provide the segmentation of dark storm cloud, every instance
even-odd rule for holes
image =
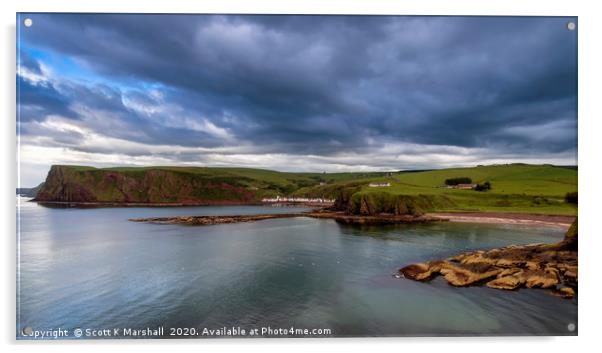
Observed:
[[[49,83],[43,84],[35,84],[18,75],[17,80],[17,86],[19,91],[18,96],[21,112],[21,121],[35,120],[50,114],[59,114],[67,117],[74,118],[78,117],[69,109],[70,99],[57,91],[53,84]]]
[[[91,128],[113,136],[154,144],[176,144],[186,146],[218,146],[232,144],[231,140],[224,139],[225,133],[267,152],[329,154],[344,151],[368,152],[386,142],[398,142],[495,148],[501,153],[528,149],[529,153],[565,151],[576,148],[576,103],[576,33],[566,30],[567,18],[505,18],[333,16],[48,15],[33,14],[34,27],[21,31],[24,45],[71,58],[92,71],[117,83],[158,85],[163,95],[161,99],[151,97],[143,88],[127,92],[116,87],[104,86],[65,85],[59,94],[50,87],[24,85],[22,91],[26,105],[69,116],[73,103],[114,116],[123,126],[110,129],[109,118],[95,120]],[[148,112],[133,109],[133,105],[158,108]],[[179,107],[171,110],[160,109],[169,104]],[[33,67],[36,62],[28,58],[28,65]],[[520,134],[521,128],[534,134]]]

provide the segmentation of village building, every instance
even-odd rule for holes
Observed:
[[[373,182],[369,184],[369,187],[390,187],[391,184],[388,182]]]
[[[475,188],[476,186],[476,184],[458,184],[454,186],[453,187],[453,188],[465,190],[471,190]]]

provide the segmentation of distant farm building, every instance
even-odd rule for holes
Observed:
[[[458,184],[454,186],[451,186],[451,188],[466,190],[471,190],[475,188],[476,186],[476,184]]]
[[[392,185],[388,182],[373,182],[369,184],[369,187],[389,187]]]

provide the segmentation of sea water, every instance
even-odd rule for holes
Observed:
[[[561,299],[544,290],[503,291],[482,287],[454,288],[440,278],[424,283],[394,277],[399,268],[412,263],[444,258],[461,252],[518,244],[557,242],[565,232],[560,228],[507,225],[448,223],[375,226],[344,225],[328,219],[296,218],[207,226],[163,225],[129,222],[128,218],[185,215],[222,215],[297,212],[304,210],[299,208],[244,206],[149,208],[48,208],[21,198],[18,215],[17,336],[23,337],[23,332],[51,330],[110,330],[114,329],[147,330],[163,327],[162,337],[181,337],[186,330],[193,337],[216,336],[202,334],[203,330],[238,330],[299,328],[329,336],[481,335],[555,335],[576,334],[566,328],[577,323],[577,299]],[[179,329],[175,336],[169,331]],[[270,336],[283,335],[273,331]]]

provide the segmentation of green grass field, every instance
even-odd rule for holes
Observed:
[[[167,171],[177,176],[178,183],[172,185],[167,194],[181,193],[187,185],[226,184],[244,188],[253,192],[256,198],[277,196],[300,196],[334,198],[344,195],[346,202],[357,203],[353,206],[359,211],[362,202],[367,203],[375,210],[383,212],[393,212],[408,203],[415,203],[416,208],[427,212],[444,211],[512,212],[546,214],[573,215],[577,214],[577,205],[566,203],[564,198],[567,193],[577,191],[577,169],[547,165],[506,164],[414,172],[330,173],[290,173],[259,169],[239,168],[177,167],[164,166],[152,167],[124,167],[99,169],[85,166],[65,166],[70,172],[71,181],[86,180],[86,184],[98,186],[92,188],[101,198],[110,200],[121,193],[116,187],[102,182],[104,173],[112,170],[135,180],[143,180],[149,171]],[[491,182],[492,190],[482,191],[453,189],[445,187],[445,180],[459,177],[470,177],[473,183]],[[189,191],[199,197],[210,193],[212,198],[217,200],[232,197],[229,192],[216,189],[198,190],[193,188]],[[389,187],[369,187],[369,182],[389,182]],[[143,190],[133,190],[133,196],[144,200]],[[151,190],[164,189],[168,183],[161,185],[152,185]],[[100,190],[99,185],[105,189]]]
[[[544,165],[511,164],[435,170],[422,172],[406,172],[394,173],[389,177],[363,178],[353,182],[341,181],[329,185],[299,189],[296,193],[314,196],[331,196],[337,194],[343,187],[354,188],[357,195],[371,195],[373,200],[378,195],[384,195],[440,196],[444,202],[436,203],[431,211],[477,211],[575,215],[577,211],[577,207],[564,201],[565,193],[577,191],[577,170],[569,168]],[[445,178],[468,177],[475,183],[491,182],[492,190],[482,192],[445,188]],[[367,186],[371,182],[389,182],[392,186],[375,188]]]
[[[90,185],[96,185],[94,192],[103,199],[112,199],[114,194],[120,194],[112,185],[103,185],[103,190],[98,189],[98,184],[105,173],[111,171],[119,173],[133,179],[142,180],[148,171],[166,171],[181,176],[181,180],[194,180],[200,183],[210,183],[215,184],[224,183],[236,186],[244,187],[258,194],[258,197],[288,196],[293,194],[300,189],[318,186],[322,183],[334,184],[358,180],[369,180],[381,177],[387,174],[382,172],[362,173],[291,173],[260,169],[242,168],[196,167],[159,166],[145,167],[125,167],[97,168],[86,166],[79,166],[70,165],[66,166],[58,166],[69,172],[69,180]],[[94,184],[88,179],[84,182],[82,178],[94,178]],[[221,195],[214,195],[217,199]],[[144,195],[138,195],[141,199]]]

